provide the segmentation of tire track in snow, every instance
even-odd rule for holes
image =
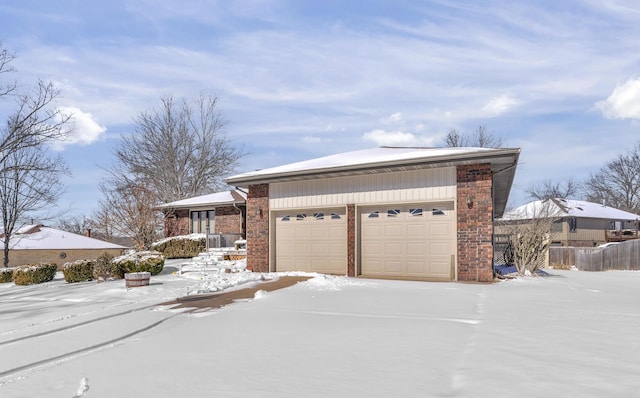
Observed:
[[[36,361],[17,367],[0,372],[0,387],[4,385],[25,377],[25,375],[19,375],[32,371],[36,371],[37,369],[67,361],[89,353],[95,351],[115,345],[141,333],[145,332],[156,327],[170,319],[178,315],[182,314],[182,312],[177,312],[143,327],[128,333],[109,340],[97,343],[87,347],[82,348],[44,359]],[[1,380],[7,378],[7,380]],[[106,317],[111,318],[112,316]]]
[[[137,311],[144,310],[156,306],[155,304],[154,304],[121,312],[92,319],[50,330],[32,334],[0,342],[0,347],[11,344],[45,336],[52,334],[59,333],[95,323],[101,321],[120,316],[127,315],[133,313]]]

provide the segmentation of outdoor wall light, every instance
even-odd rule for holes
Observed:
[[[256,211],[256,215],[260,217],[262,216],[262,209],[260,208],[259,207]]]
[[[473,207],[474,199],[472,195],[467,195],[466,198],[466,203],[468,208],[471,209]]]

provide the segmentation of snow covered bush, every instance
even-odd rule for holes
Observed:
[[[38,264],[24,265],[15,269],[12,276],[13,280],[16,285],[26,285],[44,283],[53,280],[57,271],[57,265],[53,263],[42,263]]]
[[[14,271],[15,268],[0,268],[0,283],[7,283],[12,282],[13,278],[12,275]]]
[[[117,265],[113,261],[114,257],[108,253],[104,252],[96,259],[95,264],[93,270],[93,278],[99,282],[101,282],[116,279],[122,279],[124,274]]]
[[[156,251],[137,251],[139,252],[134,252],[117,257],[112,261],[119,268],[122,273],[149,272],[153,275],[159,274],[163,268],[165,259],[161,253]]]
[[[194,257],[205,250],[206,246],[206,234],[193,234],[166,238],[152,244],[151,249],[162,253],[164,257],[168,259],[177,258],[189,258]]]
[[[73,283],[92,280],[93,279],[93,275],[95,260],[82,259],[84,260],[77,260],[72,262],[68,262],[63,265],[63,272],[64,278],[67,283]]]

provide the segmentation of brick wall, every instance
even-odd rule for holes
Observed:
[[[223,234],[228,234],[245,236],[244,225],[241,209],[231,206],[224,207],[215,207],[215,229],[212,233]]]
[[[62,270],[63,263],[86,259],[97,259],[102,253],[106,252],[115,257],[122,255],[123,250],[119,249],[69,249],[41,250],[30,249],[28,250],[10,250],[9,255],[9,266],[11,267],[29,264],[44,263],[54,263],[58,265],[58,270]]]
[[[458,263],[458,281],[466,281],[492,282],[493,278],[493,247],[492,243],[493,223],[492,176],[489,164],[480,164],[476,165],[457,166],[457,196],[458,200],[457,215]],[[471,205],[467,205],[467,198],[471,198]]]
[[[190,225],[189,211],[185,209],[180,209],[170,212],[165,212],[164,225],[164,237],[170,237],[190,234],[189,233]]]
[[[350,203],[347,207],[347,240],[348,238],[347,247],[347,275],[353,277],[357,276],[356,275],[355,253],[356,249],[356,236],[355,232],[356,228],[355,205]]]
[[[269,184],[260,184],[258,185],[250,185],[247,197],[246,220],[247,252],[247,268],[256,272],[269,272]]]

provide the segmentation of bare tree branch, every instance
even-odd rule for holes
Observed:
[[[551,198],[566,198],[577,199],[581,188],[579,183],[573,178],[570,178],[563,181],[556,181],[546,180],[532,184],[525,190],[529,197],[536,200],[543,200]]]
[[[466,133],[462,133],[455,129],[451,129],[445,137],[444,142],[447,147],[472,147],[495,148],[501,148],[503,144],[502,138],[495,135],[487,130],[485,126],[479,125],[474,132],[470,134]]]
[[[614,160],[609,162],[597,172],[591,175],[584,185],[584,190],[588,200],[600,203],[634,213],[640,213],[640,142],[625,153],[618,155]]]

